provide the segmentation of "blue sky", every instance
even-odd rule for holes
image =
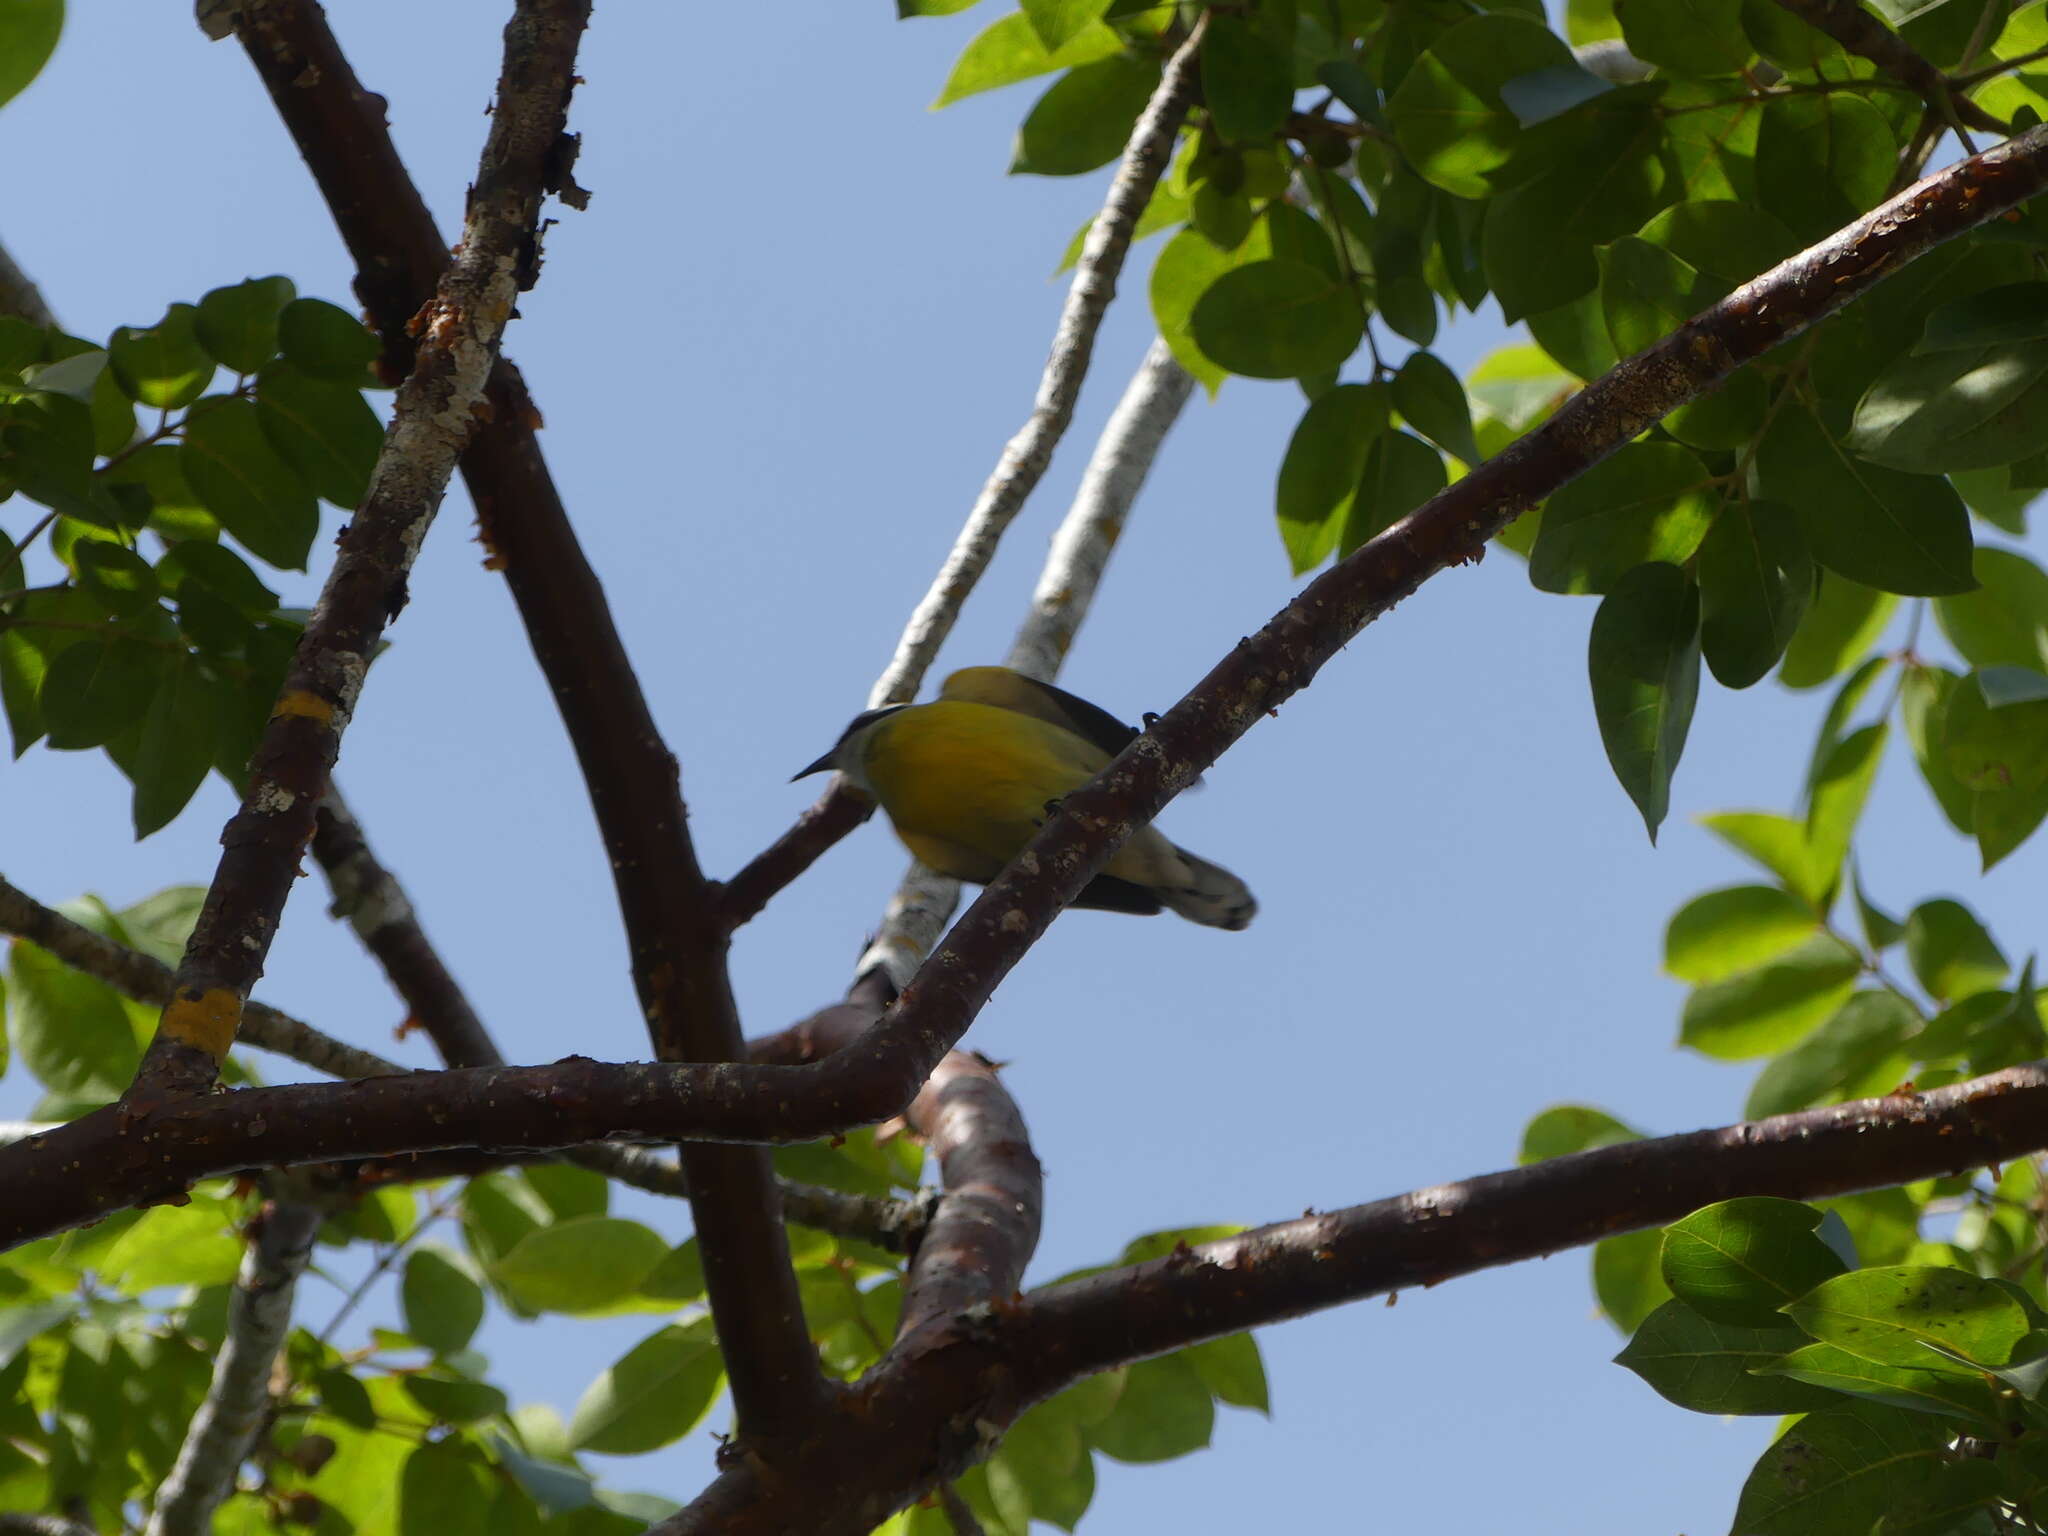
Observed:
[[[1659,849],[1605,768],[1583,680],[1590,602],[1532,593],[1518,561],[1503,553],[1443,576],[1362,637],[1161,820],[1172,836],[1246,876],[1262,911],[1244,935],[1089,912],[1064,917],[977,1021],[967,1043],[1003,1061],[1048,1171],[1049,1212],[1034,1278],[1106,1259],[1135,1233],[1197,1222],[1273,1220],[1508,1165],[1527,1118],[1558,1100],[1593,1101],[1655,1131],[1734,1120],[1750,1073],[1674,1049],[1680,988],[1657,974],[1663,923],[1690,894],[1747,877],[1689,818],[1704,809],[1791,806],[1823,701],[1776,688],[1705,692]],[[558,214],[542,279],[507,338],[547,418],[544,446],[681,768],[704,864],[726,874],[783,829],[815,789],[786,783],[856,712],[1002,444],[1027,412],[1062,290],[1048,276],[1103,183],[1003,175],[1030,86],[927,111],[955,52],[994,12],[898,24],[886,4],[599,8],[574,114],[590,211]],[[1686,1415],[1607,1360],[1622,1341],[1594,1315],[1583,1254],[1570,1254],[1265,1331],[1274,1416],[1223,1415],[1212,1452],[1162,1468],[1105,1468],[1095,1529],[1297,1527],[1492,1533],[1505,1521],[1596,1535],[1721,1528],[1770,1423]],[[458,490],[444,510],[346,743],[339,780],[510,1057],[645,1055],[601,848],[554,711]],[[50,70],[0,117],[9,185],[0,236],[72,330],[93,337],[245,276],[287,272],[305,293],[351,303],[342,248],[238,46],[205,42],[182,7],[79,7]],[[1294,386],[1235,380],[1176,426],[1062,682],[1128,718],[1167,706],[1295,590],[1272,522],[1272,478],[1303,400]],[[229,799],[216,783],[165,833],[131,843],[124,785],[99,755],[37,752],[0,769],[7,876],[46,901],[93,889],[117,904],[210,873]],[[484,133],[503,7],[354,0],[332,20],[450,234]],[[747,1028],[768,1032],[835,998],[905,859],[879,823],[860,830],[738,938],[732,964]],[[1133,257],[1074,430],[947,647],[941,669],[1001,658],[1093,436],[1147,343],[1149,245]],[[1871,892],[1892,909],[1955,893],[2024,949],[2044,891],[2036,852],[1982,879],[1897,752],[1881,776],[1861,854]],[[349,935],[323,915],[317,879],[295,898],[259,994],[337,1034],[426,1063],[390,1035],[402,1012]],[[656,1320],[498,1325],[480,1341],[517,1395],[571,1407],[590,1377]],[[706,1477],[719,1414],[684,1446],[608,1468],[612,1481],[685,1498]],[[1438,348],[1461,371],[1505,338],[1483,317],[1459,325]],[[650,1200],[632,1209],[680,1236],[682,1214]],[[0,1102],[17,1110],[31,1092],[17,1072]]]

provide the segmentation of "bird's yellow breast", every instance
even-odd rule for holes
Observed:
[[[1005,709],[963,701],[943,700],[899,711],[878,723],[866,747],[863,766],[874,793],[902,838],[925,863],[962,879],[987,881],[1025,845],[1048,814],[1046,806],[1087,783],[1110,759],[1084,740],[1039,719]]]

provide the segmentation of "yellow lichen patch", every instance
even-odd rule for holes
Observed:
[[[181,989],[164,1009],[160,1023],[160,1033],[173,1041],[198,1048],[217,1060],[224,1058],[234,1042],[242,1011],[242,998],[230,988]]]
[[[312,719],[324,724],[332,720],[335,708],[330,702],[307,690],[289,690],[280,695],[272,711],[272,717],[302,717]]]

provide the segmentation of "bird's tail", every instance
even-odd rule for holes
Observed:
[[[1232,873],[1185,850],[1175,849],[1189,872],[1185,885],[1156,885],[1155,892],[1168,908],[1196,923],[1232,931],[1246,929],[1256,912],[1257,903],[1245,883]]]

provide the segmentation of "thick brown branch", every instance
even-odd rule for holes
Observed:
[[[333,914],[347,920],[407,1006],[410,1020],[426,1032],[443,1060],[450,1066],[498,1065],[504,1060],[460,987],[425,934],[413,906],[393,874],[377,858],[338,789],[330,783],[318,809],[312,849],[330,884]]]
[[[234,1041],[240,1013],[268,953],[371,655],[388,624],[404,606],[409,571],[476,420],[487,375],[518,293],[532,283],[541,200],[556,166],[588,0],[520,0],[505,33],[504,59],[489,132],[469,201],[463,247],[417,324],[423,342],[402,388],[366,498],[341,536],[339,551],[255,753],[244,803],[223,831],[224,850],[156,1034],[130,1092],[137,1105],[205,1090]]]
[[[1920,1095],[1901,1095],[1607,1148],[1287,1222],[1034,1292],[1012,1305],[940,1320],[900,1342],[880,1368],[856,1386],[839,1428],[764,1477],[755,1466],[733,1467],[695,1505],[653,1528],[652,1536],[775,1536],[796,1528],[818,1536],[856,1536],[987,1453],[991,1433],[1033,1403],[1091,1374],[1222,1334],[1554,1252],[1624,1231],[1670,1222],[1707,1203],[1743,1195],[1822,1198],[2005,1162],[2048,1144],[2048,1063],[2037,1062]],[[806,1496],[820,1486],[834,1489],[829,1510]]]
[[[745,1050],[724,961],[728,930],[691,846],[673,759],[663,745],[609,613],[600,583],[581,552],[533,435],[539,416],[515,369],[502,362],[492,380],[490,417],[463,460],[485,543],[507,579],[578,754],[614,872],[641,1004],[659,1056],[666,1060],[736,1060]],[[244,20],[244,43],[321,186],[359,269],[357,289],[394,359],[406,355],[406,320],[429,289],[444,257],[431,219],[388,138],[379,101],[361,88],[315,6],[302,0],[269,0]],[[756,1148],[692,1147],[682,1151],[714,1314],[732,1368],[734,1397],[748,1433],[777,1433],[805,1418],[823,1391],[790,1265],[768,1158]]]
[[[1322,574],[1126,748],[1095,781],[1067,797],[1032,842],[963,915],[886,1016],[864,1040],[838,1054],[851,1082],[882,1072],[924,1074],[956,1043],[991,992],[1060,910],[1129,836],[1256,723],[1306,686],[1339,649],[1440,570],[1482,558],[1488,540],[1511,521],[1676,408],[1844,306],[1923,253],[2015,207],[2048,186],[2048,126],[2041,126],[1925,179],[1819,244],[1766,272],[1576,394],[1550,419]]]
[[[2002,134],[2009,131],[2008,125],[1961,94],[1934,65],[1897,34],[1853,0],[1775,0],[1779,6],[1917,93],[1944,118],[1952,117],[1959,125]]]

